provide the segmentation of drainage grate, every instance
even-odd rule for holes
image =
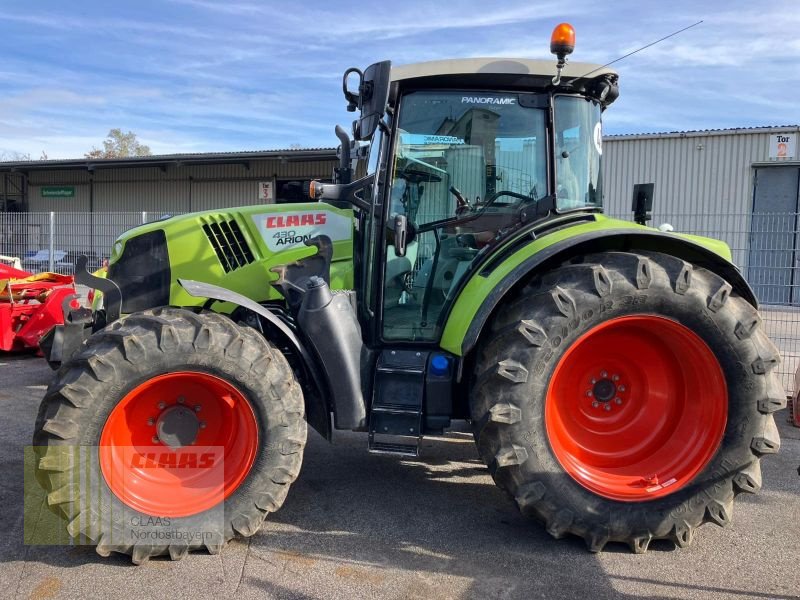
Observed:
[[[219,260],[225,271],[229,272],[254,262],[254,256],[246,241],[238,224],[235,220],[224,221],[224,220],[203,224],[203,230],[208,238]]]

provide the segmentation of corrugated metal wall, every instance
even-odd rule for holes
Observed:
[[[603,146],[604,202],[609,214],[626,214],[630,212],[632,186],[636,183],[655,182],[654,212],[671,214],[724,213],[742,213],[751,210],[752,190],[752,163],[768,160],[769,133],[749,133],[745,132],[737,134],[722,132],[672,134],[656,136],[631,136],[605,137]]]
[[[157,167],[114,169],[100,169],[92,173],[81,170],[32,171],[29,177],[28,208],[29,212],[79,212],[92,210],[96,212],[143,211],[175,213],[260,203],[258,195],[258,182],[276,179],[329,179],[337,161],[261,160],[242,164],[190,166],[170,166],[163,170]],[[41,197],[42,186],[75,186],[75,197],[63,198]]]
[[[606,214],[630,218],[633,184],[654,182],[653,226],[668,222],[678,231],[712,235],[726,241],[734,251],[734,261],[741,267],[746,267],[750,216],[752,211],[754,163],[769,163],[769,138],[774,133],[798,133],[799,128],[771,128],[606,137],[603,143],[603,172],[604,202]]]

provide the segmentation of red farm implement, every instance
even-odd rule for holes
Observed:
[[[64,323],[64,304],[69,303],[71,308],[78,308],[77,297],[73,277],[51,273],[33,274],[17,268],[0,263],[0,351],[15,351],[38,349],[40,338],[56,325]]]

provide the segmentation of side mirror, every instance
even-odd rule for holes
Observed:
[[[353,132],[356,140],[370,140],[386,110],[389,92],[391,65],[391,61],[383,61],[374,64],[367,68],[362,77],[357,100],[357,105],[361,112],[361,116],[353,125]]]
[[[634,214],[634,220],[637,224],[646,225],[652,218],[650,212],[653,208],[654,183],[648,183],[644,184],[634,184],[633,190],[632,207]]]
[[[402,214],[397,214],[394,218],[394,242],[395,254],[399,257],[404,257],[406,254],[408,239],[408,221],[406,215]]]

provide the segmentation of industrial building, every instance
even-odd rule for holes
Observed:
[[[630,218],[633,184],[655,183],[653,225],[668,223],[677,231],[709,235],[723,239],[734,249],[734,258],[764,301],[779,304],[800,304],[800,285],[795,258],[799,237],[797,223],[800,165],[797,145],[800,127],[790,126],[610,136],[603,137],[603,180],[605,209],[609,215]],[[68,265],[74,253],[88,251],[100,257],[121,229],[164,215],[249,204],[302,201],[302,184],[312,179],[329,179],[337,162],[335,148],[319,148],[226,153],[187,154],[104,160],[89,159],[0,163],[0,211],[7,213],[4,230],[0,230],[0,254],[11,252],[24,255],[47,247],[49,240],[49,213],[54,211],[55,249],[64,253],[63,262]],[[11,225],[13,214],[26,214],[23,231]]]
[[[305,181],[329,178],[337,161],[335,148],[169,155],[114,159],[49,160],[0,164],[0,210],[14,212],[137,212],[180,213],[238,205],[298,201],[298,186]]]
[[[107,256],[115,237],[128,228],[169,215],[233,206],[303,201],[302,184],[313,179],[329,179],[338,162],[336,149],[321,148],[222,153],[185,154],[97,160],[91,159],[35,161],[0,164],[0,255],[20,257],[29,270],[47,269],[70,273],[78,255],[88,254],[91,267],[97,268]]]
[[[732,248],[735,262],[743,271],[762,302],[773,304],[800,304],[800,273],[796,259],[800,230],[797,222],[800,193],[800,156],[798,152],[799,125],[790,126],[608,136],[603,139],[604,202],[607,213],[616,216],[630,216],[633,185],[637,183],[655,183],[653,225],[668,223],[677,231],[710,236],[725,240]]]

